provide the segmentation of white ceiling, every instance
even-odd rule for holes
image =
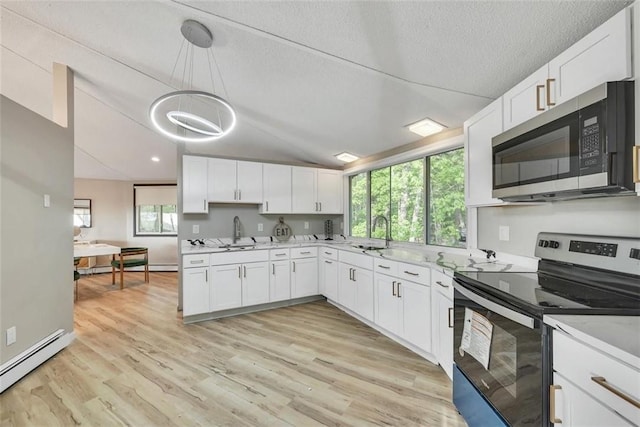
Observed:
[[[277,2],[233,1],[16,2],[0,0],[1,45],[0,92],[46,117],[51,117],[51,65],[54,61],[69,65],[75,72],[76,104],[75,177],[132,180],[175,180],[176,170],[176,144],[153,132],[147,114],[151,101],[180,85],[170,76],[183,40],[179,30],[184,19],[195,19],[206,25],[214,34],[214,51],[227,91],[221,93],[219,80],[215,91],[229,100],[238,111],[238,127],[231,135],[211,144],[187,144],[187,152],[275,161],[298,161],[333,166],[342,165],[332,156],[344,150],[364,157],[420,139],[403,127],[427,116],[451,128],[462,126],[462,122],[631,2],[625,1],[478,1]],[[198,89],[212,91],[206,56],[196,57],[194,81]],[[149,160],[154,154],[162,159],[158,164]]]

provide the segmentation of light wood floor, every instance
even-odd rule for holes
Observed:
[[[143,273],[126,273],[126,290],[118,290],[110,284],[110,273],[81,278],[79,297],[75,307],[75,331],[78,337],[73,344],[0,395],[0,426],[107,425],[158,426],[162,425],[295,426],[349,426],[382,425],[465,426],[450,400],[451,386],[443,371],[325,302],[318,302],[185,326],[176,310],[177,292],[176,273],[151,273],[151,284],[143,284]]]

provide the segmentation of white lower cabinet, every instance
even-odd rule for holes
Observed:
[[[338,290],[339,272],[338,263],[336,260],[324,257],[321,257],[319,261],[320,283],[320,293],[329,299],[334,301],[338,301]]]
[[[291,259],[291,298],[298,298],[307,296],[318,295],[318,265],[317,257],[311,258]]]
[[[553,405],[551,413],[553,424],[557,425],[573,427],[603,427],[632,426],[635,425],[621,417],[615,412],[585,392],[558,373],[554,373],[553,377],[552,396]]]
[[[210,306],[209,268],[207,264],[207,267],[188,268],[184,268],[182,276],[183,280],[183,314],[184,316],[206,313],[211,311]]]
[[[356,290],[355,283],[352,278],[353,268],[350,264],[340,263],[339,272],[338,303],[351,310],[353,310],[355,306]]]
[[[374,291],[373,274],[371,270],[345,263],[341,263],[340,266],[338,290],[338,302],[348,309],[353,311],[368,320],[374,321]]]
[[[225,310],[240,307],[242,306],[242,277],[241,264],[231,264],[229,265],[216,265],[211,267],[211,311]]]
[[[405,281],[398,283],[398,292],[399,298],[402,302],[403,324],[403,332],[401,336],[406,340],[431,354],[431,291],[429,286],[414,283]]]
[[[375,279],[376,304],[375,315],[376,324],[389,331],[399,336],[402,334],[402,310],[401,301],[397,296],[397,286],[398,280],[393,277],[381,274],[376,274]]]
[[[269,262],[257,262],[242,265],[242,305],[247,306],[261,304],[269,302],[270,298],[270,287],[269,274],[268,270],[269,266]]]
[[[273,302],[291,299],[291,286],[290,263],[288,259],[286,260],[272,261],[271,264],[270,287],[270,301]]]
[[[437,360],[451,380],[453,375],[453,301],[436,289],[432,289],[432,293],[433,301],[432,305],[433,309],[433,319],[434,323],[433,332],[433,349]]]

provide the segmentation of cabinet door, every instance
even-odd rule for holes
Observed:
[[[307,258],[303,259],[291,260],[292,269],[291,284],[291,297],[296,298],[318,294],[318,265],[317,258]]]
[[[356,289],[352,274],[354,269],[351,265],[342,263],[340,265],[340,272],[338,292],[338,303],[351,310],[354,310],[356,298]]]
[[[465,179],[466,181],[465,190],[466,202],[467,206],[497,205],[502,203],[501,200],[492,198],[493,173],[492,164],[492,138],[502,132],[502,99],[500,98],[469,119],[464,124],[465,163],[466,167]]]
[[[331,170],[317,169],[317,199],[319,212],[329,214],[343,214],[343,175],[341,171]]]
[[[634,425],[620,417],[617,413],[607,407],[562,376],[562,375],[554,371],[553,378],[553,386],[551,400],[555,400],[555,412],[552,408],[550,418],[558,420],[554,425],[573,427],[598,427],[605,426],[609,427],[624,426],[630,426]]]
[[[290,299],[291,295],[290,270],[290,264],[289,260],[283,260],[279,261],[275,261],[271,262],[270,283],[270,301],[272,302],[286,300]]]
[[[236,169],[237,162],[233,160],[210,158],[208,159],[208,202],[234,202],[237,200]]]
[[[269,263],[265,261],[266,262],[259,262],[243,264],[242,267],[242,305],[247,306],[265,303],[269,302],[270,298],[269,277]]]
[[[397,279],[386,275],[376,274],[375,279],[376,304],[375,309],[375,323],[387,330],[397,335],[401,335],[401,299],[398,298],[396,289]]]
[[[183,316],[187,316],[192,315],[210,312],[210,297],[209,272],[209,267],[200,267],[198,268],[185,268],[182,273],[183,283]]]
[[[317,175],[317,170],[313,168],[299,167],[292,167],[292,213],[317,213],[319,210],[317,202],[317,189],[316,185]]]
[[[183,213],[208,213],[207,174],[207,158],[203,157],[189,156],[183,156],[182,184],[183,204]]]
[[[263,203],[261,209],[261,213],[291,213],[291,166],[268,164],[263,164]]]
[[[334,301],[338,301],[338,288],[339,274],[337,261],[323,258],[320,265],[320,272],[322,293],[326,298]]]
[[[242,203],[253,203],[257,204],[262,203],[263,197],[263,167],[262,163],[238,161],[237,164],[237,190],[238,188],[237,200]]]
[[[357,313],[367,320],[373,321],[374,317],[374,288],[373,275],[372,271],[356,268],[353,274],[356,285],[356,298],[354,310]]]
[[[631,12],[629,8],[625,8],[617,14],[566,50],[549,63],[549,77],[555,80],[549,82],[552,93],[552,101],[559,104],[568,100],[602,83],[626,79],[632,77],[631,40]]]
[[[433,295],[435,299],[433,306],[435,310],[434,317],[436,334],[433,338],[434,350],[438,361],[451,380],[452,379],[453,371],[453,305],[452,301],[441,293],[436,291]]]
[[[230,264],[232,265],[211,266],[211,310],[215,311],[236,308],[242,306],[242,269],[240,264]]]
[[[505,131],[535,116],[548,109],[548,104],[546,86],[549,73],[549,67],[547,63],[544,66],[511,89],[503,95],[504,111],[504,129]]]
[[[403,332],[401,336],[408,341],[431,354],[431,294],[430,286],[421,285],[410,282],[403,281],[397,287],[399,296],[402,302],[403,323],[402,328]]]

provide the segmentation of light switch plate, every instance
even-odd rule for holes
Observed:
[[[262,223],[258,223],[257,230],[259,231],[263,231],[264,227],[263,229],[263,225]]]
[[[192,228],[192,233],[195,234],[199,234],[199,225],[193,225]]]
[[[50,195],[48,194],[44,194],[44,207],[46,208],[50,207]]]
[[[510,227],[508,226],[499,226],[499,240],[502,241],[509,241],[510,239]]]
[[[304,224],[304,229],[309,229],[309,222],[305,221]]]

